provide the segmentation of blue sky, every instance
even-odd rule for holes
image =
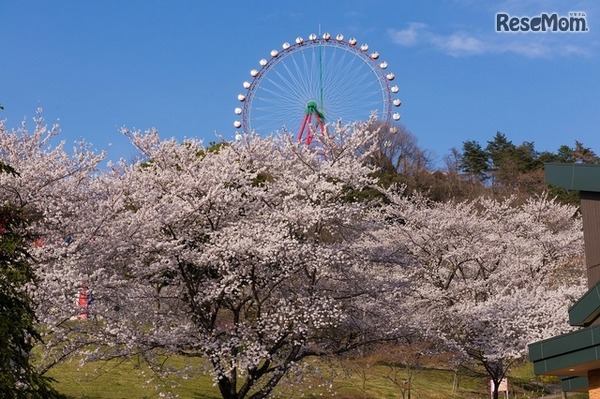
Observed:
[[[75,1],[22,1],[4,1],[0,6],[0,102],[5,108],[0,114],[10,127],[17,127],[24,118],[30,122],[37,108],[42,106],[47,123],[60,122],[63,139],[70,143],[83,138],[99,149],[108,149],[109,159],[132,158],[134,151],[118,131],[120,127],[140,129],[157,128],[165,138],[199,137],[206,142],[233,138],[237,97],[251,69],[258,68],[258,61],[283,43],[321,31],[353,37],[367,44],[387,61],[400,89],[402,123],[417,137],[419,145],[430,152],[435,165],[440,165],[452,147],[460,148],[465,140],[477,140],[484,145],[500,130],[516,144],[532,140],[539,151],[556,151],[561,144],[574,145],[576,139],[600,155],[600,3],[592,1],[507,0],[503,1],[453,0],[444,1],[362,0],[289,2],[280,0],[182,1],[133,0]],[[495,33],[496,13],[535,17],[545,12],[565,15],[573,11],[584,11],[590,31],[583,33],[538,32]]]

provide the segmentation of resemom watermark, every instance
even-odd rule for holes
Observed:
[[[575,12],[570,12],[566,15],[560,15],[557,13],[544,13],[534,16],[513,16],[504,12],[500,12],[496,14],[496,25],[495,23],[496,32],[568,32],[573,33],[588,32],[589,29],[586,12],[577,11]]]

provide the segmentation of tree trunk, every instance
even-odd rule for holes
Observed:
[[[223,376],[219,381],[218,383],[218,387],[220,392],[223,399],[238,399],[238,395],[236,391],[236,387],[233,385],[229,379]]]

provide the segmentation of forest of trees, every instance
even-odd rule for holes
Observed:
[[[533,142],[526,141],[520,144],[515,144],[504,134],[500,132],[490,136],[490,140],[483,144],[475,140],[464,141],[460,149],[453,148],[445,158],[445,168],[432,169],[427,151],[419,147],[415,136],[405,129],[401,128],[396,136],[383,130],[381,151],[384,162],[378,161],[382,175],[382,183],[399,182],[406,185],[409,189],[424,193],[432,200],[441,201],[474,199],[483,195],[495,198],[504,198],[508,196],[516,196],[522,200],[545,192],[565,203],[578,204],[578,193],[565,191],[557,187],[548,186],[544,180],[544,163],[578,163],[595,164],[600,163],[600,159],[593,150],[575,139],[573,148],[566,144],[560,146],[556,152],[540,152],[536,150]]]
[[[381,345],[418,340],[431,341],[433,350],[453,353],[452,364],[475,364],[487,371],[497,387],[512,363],[525,356],[527,343],[568,331],[567,309],[585,290],[581,221],[573,194],[550,188],[543,183],[543,162],[598,162],[598,157],[581,143],[561,147],[556,154],[536,152],[532,143],[514,144],[500,132],[484,145],[470,140],[448,157],[445,170],[430,170],[427,152],[418,146],[416,138],[404,128],[394,135],[372,123],[335,127],[311,149],[286,136],[267,138],[249,135],[236,142],[205,145],[197,140],[162,139],[156,131],[123,131],[140,154],[139,160],[114,162],[102,168],[105,156],[83,142],[71,151],[57,141],[58,127],[48,128],[40,114],[31,130],[24,124],[13,130],[0,120],[0,239],[1,283],[11,287],[14,299],[2,300],[2,317],[12,310],[23,312],[20,349],[0,347],[16,382],[9,386],[15,397],[42,397],[51,392],[43,375],[56,364],[76,355],[85,361],[136,356],[158,373],[180,372],[161,368],[165,358],[172,355],[205,358],[223,399],[264,398],[292,375],[304,373],[303,360],[314,357],[358,356]],[[83,287],[94,290],[94,302],[83,318],[74,298]],[[41,346],[41,355],[34,359],[30,352],[34,344]]]
[[[534,143],[525,141],[519,145],[514,144],[502,133],[498,132],[487,143],[484,148],[478,141],[471,140],[463,143],[462,150],[458,157],[457,167],[460,172],[464,173],[473,181],[483,183],[493,191],[503,194],[520,193],[530,195],[548,190],[543,178],[544,163],[579,163],[596,164],[600,162],[600,158],[589,148],[579,141],[575,141],[573,148],[565,144],[560,146],[555,153],[549,152],[539,152],[535,150]],[[552,193],[567,201],[575,201],[577,197],[561,192],[556,188],[552,188]]]

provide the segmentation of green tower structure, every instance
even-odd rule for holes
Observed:
[[[528,346],[529,358],[533,363],[535,374],[557,376],[561,378],[563,391],[588,391],[591,399],[600,399],[600,165],[580,164],[545,164],[545,178],[547,183],[571,190],[578,190],[580,194],[580,206],[583,222],[586,268],[587,272],[588,290],[569,310],[569,323],[580,328],[572,332],[533,343]]]

